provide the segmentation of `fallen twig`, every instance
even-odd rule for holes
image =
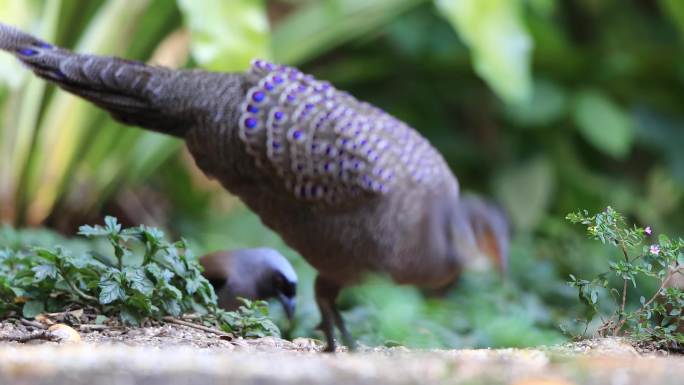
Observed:
[[[167,322],[189,327],[193,328],[207,332],[213,333],[221,336],[233,338],[234,337],[231,333],[227,333],[223,331],[213,328],[205,326],[190,322],[184,321],[168,316],[162,318]]]
[[[0,341],[9,341],[23,343],[33,340],[39,339],[52,341],[56,341],[60,340],[60,337],[56,336],[51,332],[46,330],[40,330],[28,334],[22,335],[16,335],[0,336]]]
[[[106,325],[90,324],[83,324],[79,325],[79,330],[85,331],[94,330],[102,330],[109,329],[110,327]]]
[[[47,326],[43,325],[44,324],[35,321],[31,321],[24,318],[20,318],[19,320],[21,324],[39,329],[43,329],[41,330],[47,329]]]

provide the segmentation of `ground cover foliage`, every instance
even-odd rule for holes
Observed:
[[[107,243],[95,249],[82,248],[78,250],[65,246],[44,247],[21,244],[0,249],[0,317],[22,317],[32,319],[41,314],[83,309],[96,315],[96,323],[102,323],[113,318],[125,325],[140,325],[146,321],[191,314],[196,315],[199,323],[232,333],[237,336],[258,337],[279,334],[279,330],[268,317],[268,308],[264,302],[246,300],[238,311],[230,312],[217,308],[216,295],[211,285],[201,274],[201,268],[184,240],[171,243],[165,239],[164,233],[153,227],[142,226],[123,228],[114,217],[105,217],[104,226],[81,226],[78,234],[86,238]]]

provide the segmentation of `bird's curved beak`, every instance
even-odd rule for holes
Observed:
[[[296,304],[296,298],[292,297],[292,298],[286,296],[282,293],[279,293],[277,297],[283,308],[288,319],[288,320],[292,321],[295,312]]]

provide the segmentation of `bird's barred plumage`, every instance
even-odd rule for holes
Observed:
[[[287,188],[299,199],[337,204],[357,199],[362,196],[386,194],[398,185],[415,184],[433,185],[450,174],[443,159],[426,140],[410,127],[374,106],[357,100],[347,93],[337,90],[328,82],[320,81],[293,68],[255,60],[248,75],[256,85],[249,90],[242,105],[242,114],[239,121],[240,137],[259,167],[282,178]]]

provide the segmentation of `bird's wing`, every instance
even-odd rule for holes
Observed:
[[[295,69],[256,60],[248,74],[255,86],[250,89],[242,106],[239,127],[239,136],[259,167],[278,177],[297,199],[331,205],[337,205],[387,193],[396,188],[410,188],[412,184],[428,185],[438,181],[449,171],[441,155],[417,132],[402,122],[370,104],[358,101],[346,92],[338,91],[327,82],[320,81]]]

